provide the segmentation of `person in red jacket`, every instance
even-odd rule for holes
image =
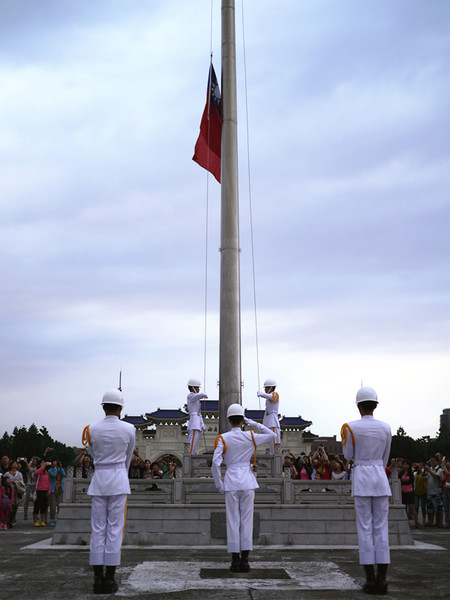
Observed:
[[[34,526],[38,527],[39,526],[45,527],[46,525],[47,510],[48,506],[48,501],[51,491],[51,487],[50,478],[47,470],[51,465],[51,463],[40,459],[40,463],[34,473],[33,476],[35,480],[36,500],[35,499],[33,514]],[[39,520],[39,513],[40,515],[40,523]]]
[[[11,483],[11,478],[7,475],[2,475],[1,477],[0,498],[1,496],[0,515],[0,529],[4,530],[8,529],[8,525],[10,513],[14,500],[14,487]]]

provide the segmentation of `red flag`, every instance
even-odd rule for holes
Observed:
[[[200,126],[200,133],[195,146],[193,160],[214,175],[218,182],[221,183],[221,128],[222,124],[221,117],[221,100],[220,91],[214,69],[211,63],[209,75],[206,104],[203,113]]]

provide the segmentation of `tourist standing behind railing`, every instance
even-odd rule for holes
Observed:
[[[340,461],[334,460],[336,461],[332,461],[332,465],[331,480],[339,480],[343,481],[348,479],[347,473],[344,469],[342,464]]]
[[[80,478],[91,479],[94,473],[95,469],[92,458],[88,453],[88,451],[85,447],[74,460],[74,478]]]
[[[28,510],[30,501],[35,493],[35,481],[33,475],[36,469],[36,457],[32,457],[28,463],[25,457],[24,461],[26,465],[27,478],[25,491],[23,508],[24,512],[24,520],[28,520]]]
[[[443,482],[443,497],[445,520],[445,524],[448,529],[450,526],[450,461],[447,461],[444,465],[442,469],[442,473],[441,477]]]
[[[425,464],[425,470],[427,474],[427,506],[428,520],[426,524],[427,526],[431,526],[435,523],[437,527],[443,527],[443,493],[441,476],[442,470],[437,458],[434,456],[429,459],[429,464]]]
[[[426,522],[427,506],[427,476],[424,468],[424,464],[422,461],[416,468],[415,475],[414,492],[414,496],[415,508],[418,515],[421,510],[423,524],[427,523]]]
[[[56,459],[52,459],[51,468],[48,469],[51,487],[51,493],[49,499],[49,507],[50,517],[49,526],[55,526],[56,514],[59,513],[59,507],[63,497],[64,483],[64,479],[66,476],[66,471],[62,466],[61,462]]]
[[[48,506],[48,500],[51,490],[49,474],[47,470],[51,463],[38,459],[38,467],[35,471],[33,476],[35,480],[36,498],[33,512],[34,526],[39,526],[46,527],[46,518]],[[39,521],[39,514],[41,520]]]
[[[298,478],[301,480],[310,480],[311,478],[312,472],[312,468],[309,457],[305,455],[306,456],[303,456],[300,462],[297,467],[297,469],[299,476]]]
[[[400,476],[402,499],[402,503],[404,504],[407,517],[408,515],[408,508],[414,519],[416,528],[419,527],[418,517],[414,502],[414,474],[411,465],[405,460]]]
[[[11,529],[15,525],[16,521],[16,516],[19,504],[21,503],[26,488],[25,484],[23,480],[23,476],[18,468],[19,464],[17,461],[11,460],[8,472],[4,474],[9,476],[12,484],[14,488],[14,500],[11,508],[8,525]]]
[[[10,514],[11,510],[14,500],[14,493],[15,491],[10,478],[7,474],[3,474],[1,477],[0,496],[1,500],[0,511],[0,530],[7,530],[10,519]]]
[[[313,456],[313,464],[316,460],[316,474],[319,473],[321,479],[326,480],[331,480],[331,464],[328,456],[323,445],[320,445]]]
[[[128,472],[128,477],[131,479],[141,479],[145,465],[145,460],[139,452],[139,448],[134,448],[132,456],[130,466]]]

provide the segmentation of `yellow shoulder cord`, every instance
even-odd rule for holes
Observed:
[[[82,435],[82,442],[83,446],[87,447],[85,446],[91,445],[90,433],[89,429],[90,425],[87,425],[84,429]]]
[[[256,451],[257,447],[256,442],[255,440],[253,431],[250,431],[253,442],[255,449],[253,465],[253,470],[256,470]]]
[[[272,394],[273,400],[269,398],[269,401],[272,403],[278,403],[279,401],[279,394],[277,392],[273,392]]]
[[[221,439],[223,444],[223,454],[227,453],[226,452],[226,444],[224,440],[222,435],[221,434],[216,437],[216,438],[214,446],[214,450],[216,449],[219,441],[219,439]]]
[[[355,448],[355,441],[354,434],[347,422],[342,426],[341,431],[341,442],[343,446],[346,445],[347,441],[347,429],[350,433],[350,434],[352,441],[353,448]]]

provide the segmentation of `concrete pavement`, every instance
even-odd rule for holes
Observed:
[[[360,590],[363,580],[363,572],[358,562],[357,548],[340,547],[328,548],[298,546],[268,547],[259,546],[251,555],[252,572],[250,577],[230,576],[228,569],[229,558],[223,547],[128,547],[123,550],[121,567],[116,571],[120,589],[115,596],[139,600],[265,600],[342,599],[348,600],[367,597]],[[23,521],[21,511],[15,529],[0,532],[0,600],[83,600],[96,597],[92,593],[92,572],[88,565],[88,547],[50,546],[51,528],[34,528],[31,521]],[[390,598],[414,600],[426,597],[436,600],[449,598],[450,529],[422,528],[413,532],[415,543],[413,547],[395,547],[391,549],[392,564],[388,574]]]

